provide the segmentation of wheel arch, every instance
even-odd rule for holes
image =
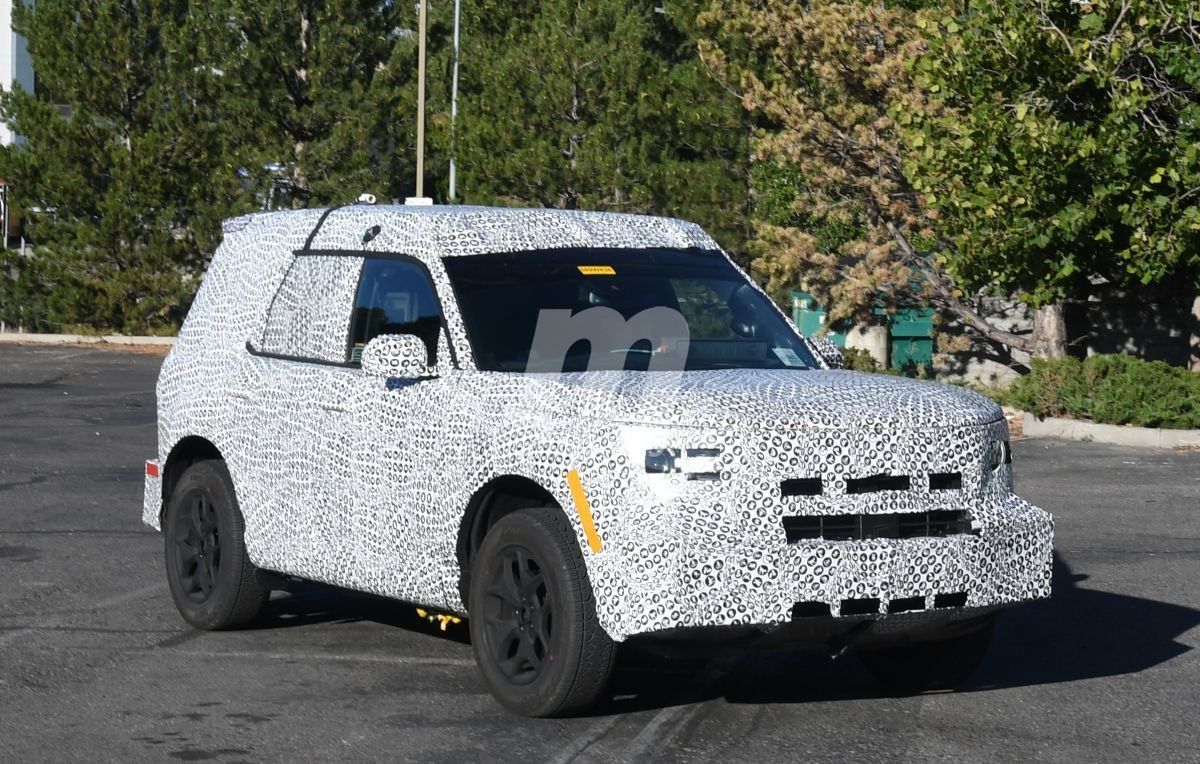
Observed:
[[[216,445],[207,438],[196,435],[189,435],[176,442],[162,467],[162,505],[159,512],[160,524],[167,504],[179,478],[188,467],[197,461],[209,459],[223,460],[224,456]]]
[[[467,604],[471,563],[488,530],[502,517],[518,510],[534,506],[551,507],[561,511],[561,505],[549,490],[536,481],[518,474],[506,474],[492,478],[475,491],[468,503],[460,521],[456,549],[459,571],[459,590],[463,603]]]

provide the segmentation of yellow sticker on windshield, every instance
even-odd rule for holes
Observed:
[[[577,266],[580,273],[584,275],[615,275],[615,271],[612,266],[602,265],[580,265]]]

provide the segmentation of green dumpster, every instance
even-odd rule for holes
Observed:
[[[793,321],[802,334],[806,336],[817,336],[825,325],[827,318],[827,312],[817,302],[812,294],[798,290],[792,290],[792,313]],[[840,347],[845,347],[846,333],[831,330],[825,336]]]
[[[933,310],[928,308],[901,310],[892,315],[889,323],[890,343],[890,363],[892,367],[902,369],[914,366],[920,368],[932,369],[933,359]]]

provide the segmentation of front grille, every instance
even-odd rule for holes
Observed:
[[[913,486],[913,479],[907,475],[878,474],[870,476],[846,479],[846,495],[857,495],[882,492],[909,491]],[[805,477],[787,479],[780,481],[780,492],[783,497],[822,495],[825,486],[821,477]],[[962,490],[963,485],[963,477],[960,471],[928,474],[928,486],[930,491]]]
[[[855,515],[791,516],[782,518],[788,543],[804,540],[845,541],[875,539],[896,539],[952,536],[971,533],[971,523],[967,512],[960,510],[939,510],[924,512]]]
[[[860,478],[851,478],[846,481],[846,493],[851,495],[887,491],[904,491],[910,488],[910,477],[906,475],[893,475],[881,474]]]

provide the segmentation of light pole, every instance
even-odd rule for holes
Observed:
[[[426,18],[427,0],[419,0],[419,44],[418,67],[419,72],[418,95],[417,142],[416,193],[417,198],[424,197],[423,187],[424,157],[425,94],[426,31]]]
[[[455,0],[453,41],[454,53],[451,105],[451,123],[449,173],[449,187],[448,202],[453,203],[456,196],[456,165],[455,160],[456,138],[457,95],[459,75],[460,47],[460,32],[461,0]]]

